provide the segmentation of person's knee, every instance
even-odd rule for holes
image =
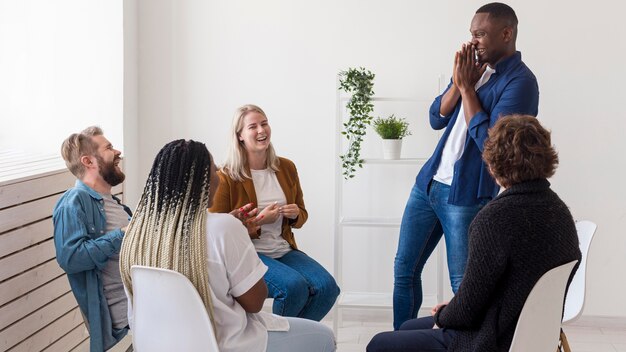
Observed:
[[[270,292],[274,293],[273,298],[278,299],[285,299],[289,297],[293,297],[304,298],[308,297],[309,293],[309,286],[306,280],[300,277],[296,276],[287,276],[282,278],[282,280],[274,280],[271,282],[266,282],[268,286]]]
[[[302,299],[306,300],[308,298],[310,291],[308,282],[302,278],[294,279],[296,278],[292,278],[285,281],[284,285],[287,296],[296,299]]]
[[[330,274],[326,274],[318,283],[317,282],[314,288],[314,294],[326,297],[333,300],[337,298],[340,292],[340,289],[335,280]]]
[[[414,330],[415,328],[415,320],[417,319],[410,319],[405,321],[400,325],[398,330]]]
[[[410,260],[403,255],[397,254],[394,260],[394,278],[397,282],[401,283],[405,282],[412,283],[415,276],[415,269],[414,260]]]
[[[425,330],[432,329],[435,325],[433,316],[427,316],[420,318],[412,319],[408,320],[401,324],[399,330]]]
[[[328,288],[329,293],[328,295],[333,298],[336,299],[339,295],[341,291],[340,287],[339,287],[334,279],[333,279],[331,284],[329,286],[329,290]]]
[[[269,283],[268,286],[272,286],[270,292],[274,299],[273,309],[273,313],[282,316],[298,316],[298,315],[307,303],[309,298],[309,288],[307,282],[304,280],[291,277],[287,280]]]
[[[385,341],[387,340],[389,336],[389,332],[383,332],[375,335],[368,344],[366,348],[366,352],[375,352],[384,351],[385,346],[387,345]]]
[[[291,278],[280,283],[281,289],[280,288],[281,295],[275,298],[275,306],[279,307],[278,311],[274,309],[274,313],[285,316],[297,316],[307,303],[309,298],[309,288],[308,283],[304,280]]]

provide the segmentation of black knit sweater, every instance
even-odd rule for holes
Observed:
[[[572,216],[565,204],[551,189],[548,180],[542,179],[522,183],[512,186],[486,205],[476,216],[469,229],[469,257],[463,280],[454,298],[434,316],[439,327],[457,330],[457,334],[449,347],[448,351],[469,351],[484,352],[509,350],[518,318],[527,297],[535,284],[543,274],[555,267],[581,258],[577,234]]]

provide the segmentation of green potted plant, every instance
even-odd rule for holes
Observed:
[[[341,133],[348,140],[348,147],[346,153],[340,156],[342,163],[343,175],[346,180],[353,177],[356,171],[357,166],[361,168],[363,164],[363,160],[360,155],[361,147],[361,143],[365,135],[367,126],[370,125],[373,118],[371,115],[374,106],[371,101],[374,94],[373,87],[373,81],[375,76],[372,72],[362,67],[360,68],[351,68],[346,71],[340,72],[339,76],[340,80],[339,90],[342,90],[351,95],[350,99],[346,105],[349,115],[349,120],[343,123],[343,129]]]
[[[411,133],[408,129],[408,122],[403,118],[398,118],[393,114],[386,118],[379,117],[373,121],[374,130],[380,135],[383,140],[383,153],[384,159],[399,159],[401,154],[402,138],[411,135]]]

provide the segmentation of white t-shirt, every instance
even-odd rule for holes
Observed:
[[[276,202],[278,206],[286,205],[286,198],[274,171],[269,169],[262,170],[251,170],[251,174],[257,198],[257,204],[259,211]],[[278,219],[273,223],[262,225],[260,237],[252,240],[257,252],[272,258],[279,258],[292,250],[289,244],[282,236],[282,230],[283,216],[279,215]]]
[[[236,218],[229,214],[217,213],[207,213],[207,246],[209,281],[214,315],[213,316],[218,344],[221,352],[265,352],[267,347],[268,331],[289,331],[289,323],[287,319],[267,312],[247,313],[235,299],[245,293],[263,278],[267,268],[258,257],[245,228]],[[128,319],[132,330],[134,321],[131,302],[129,299],[128,308]]]
[[[437,181],[448,185],[452,184],[454,173],[454,166],[461,156],[463,151],[467,133],[467,127],[463,105],[462,103],[455,123],[446,141],[446,143],[442,152],[442,156],[436,173],[433,178]],[[486,70],[475,86],[475,90],[477,90],[488,81],[495,70],[487,66]]]
[[[245,228],[240,221],[228,214],[221,214],[207,213],[207,234],[209,281],[211,289],[214,312],[214,323],[216,327],[218,344],[221,352],[233,352],[238,351],[265,352],[267,344],[267,331],[289,331],[289,323],[285,318],[265,312],[261,312],[253,314],[246,313],[242,306],[234,299],[245,293],[261,280],[267,269],[258,257]]]

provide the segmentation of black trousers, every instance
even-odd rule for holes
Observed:
[[[456,334],[456,330],[446,329],[433,329],[434,323],[434,319],[431,316],[409,320],[403,323],[398,331],[383,332],[374,336],[367,347],[367,352],[436,352],[447,351],[447,348]]]

